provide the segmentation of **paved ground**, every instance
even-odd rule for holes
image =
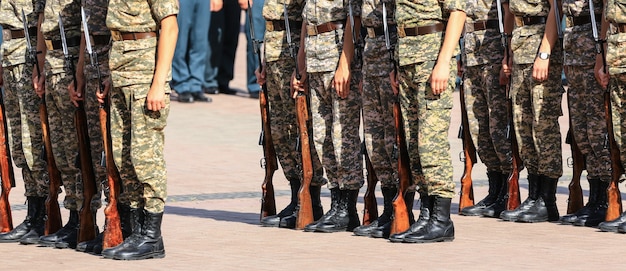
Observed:
[[[453,215],[456,231],[455,242],[422,245],[392,244],[384,240],[356,237],[347,232],[330,234],[312,233],[258,226],[260,203],[260,188],[264,172],[258,165],[263,150],[257,145],[260,126],[258,101],[245,97],[245,47],[240,43],[236,68],[237,74],[232,86],[242,91],[239,96],[213,95],[213,104],[181,104],[173,102],[166,134],[166,157],[168,165],[169,195],[163,227],[167,256],[163,259],[131,262],[113,261],[74,251],[13,244],[1,244],[2,270],[42,270],[47,267],[56,270],[324,270],[460,270],[552,270],[622,269],[626,263],[622,251],[626,236],[617,234],[599,232],[591,228],[564,226],[551,223],[526,224],[502,222],[498,220]],[[450,134],[455,172],[455,180],[459,180],[463,168],[457,157],[462,145],[456,136],[460,118],[458,103],[454,111]],[[25,217],[23,189],[20,174],[16,174],[18,185],[10,194],[15,226]],[[289,200],[288,186],[282,173],[278,172],[274,178],[277,205],[282,209]],[[475,197],[480,200],[486,193],[486,176],[482,164],[474,168]],[[565,175],[559,183],[558,203],[561,211],[565,211],[571,169],[565,167]],[[323,203],[327,209],[330,201],[327,188],[323,190]],[[527,196],[527,183],[522,179],[522,197]],[[569,147],[564,145],[564,158],[569,157]],[[564,134],[567,120],[564,116],[561,120]],[[458,198],[454,198],[454,214],[458,207]],[[100,212],[98,224],[102,225],[103,216]],[[382,203],[382,197],[378,191],[378,202]],[[588,186],[583,182],[586,196]],[[362,210],[362,200],[357,207]]]

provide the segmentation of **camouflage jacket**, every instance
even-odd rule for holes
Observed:
[[[574,26],[571,23],[571,17],[576,16],[590,16],[588,0],[563,0],[563,11],[566,18],[566,26],[564,33],[564,39],[563,43],[564,51],[564,65],[571,65],[582,66],[587,65],[594,65],[596,56],[595,47],[595,41],[592,34],[591,23]],[[602,6],[603,4],[601,0],[594,0],[594,7],[597,21],[600,22],[602,14]],[[600,23],[597,24],[598,32],[600,34]]]
[[[12,30],[23,30],[22,9],[27,17],[29,27],[37,27],[38,15],[32,12],[33,8],[37,1],[31,0],[2,0],[0,3],[0,23],[3,29]],[[2,43],[2,63],[3,67],[7,67],[25,63],[26,59],[26,41],[23,39],[13,39]],[[36,37],[32,36],[31,39],[31,44],[36,47]]]
[[[302,21],[302,12],[304,5],[304,0],[266,0],[263,9],[263,16],[268,21],[284,21],[284,10],[286,5],[287,12],[290,22]],[[265,61],[270,62],[291,58],[286,36],[287,34],[286,30],[278,31],[270,31],[270,29],[266,29],[264,39]],[[292,24],[290,28],[292,42],[299,46],[301,28],[295,27]]]
[[[474,66],[500,62],[503,57],[503,50],[499,28],[491,28],[486,30],[472,31],[465,32],[464,39],[464,48],[463,63],[467,66]],[[479,21],[491,20],[498,21],[497,0],[470,0],[467,3],[466,15],[467,14],[466,24],[470,24]]]
[[[81,33],[81,21],[80,8],[81,0],[45,0],[44,16],[44,20],[41,26],[41,30],[46,40],[61,40],[61,36],[59,30],[59,14],[61,17],[65,31],[65,35],[67,39],[75,37],[80,37]]]
[[[514,64],[533,64],[534,62],[544,34],[546,24],[535,24],[518,27],[517,24],[512,34],[511,49],[514,54],[513,60]],[[543,16],[547,18],[550,11],[550,0],[509,0],[509,6],[511,11],[516,17],[531,16]],[[550,62],[563,63],[563,56],[562,45],[558,41],[551,52]]]
[[[617,23],[626,23],[626,0],[607,0],[607,5],[605,10],[606,12],[606,17],[607,21]]]

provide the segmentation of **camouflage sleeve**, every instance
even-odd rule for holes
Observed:
[[[443,3],[443,10],[448,12],[457,10],[460,11],[466,11],[466,6],[467,1],[461,0],[444,0]]]
[[[165,18],[169,16],[178,14],[179,9],[178,0],[148,0],[150,5],[153,16],[156,20],[158,22]]]
[[[43,13],[45,8],[46,0],[33,0],[33,12],[36,14]]]
[[[361,16],[362,14],[362,8],[363,0],[349,0],[352,1],[353,8],[353,12],[354,16]]]

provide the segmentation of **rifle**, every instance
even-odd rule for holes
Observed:
[[[460,193],[459,212],[464,208],[469,207],[474,205],[473,181],[472,180],[471,173],[474,165],[477,161],[476,149],[472,140],[471,135],[467,110],[463,80],[461,80],[460,91],[460,99],[462,118],[461,125],[459,129],[458,138],[462,139],[463,148],[463,152],[459,154],[460,161],[464,163],[464,171],[460,181],[461,185]]]
[[[511,146],[511,163],[512,167],[511,172],[507,179],[508,186],[507,201],[507,210],[514,210],[521,204],[519,186],[519,173],[523,167],[521,159],[519,155],[519,151],[516,139],[514,135],[513,126],[513,106],[512,99],[510,96],[511,81],[509,81],[505,88],[507,103],[507,113],[508,117],[507,132],[507,139],[509,139]],[[507,34],[504,25],[504,21],[503,8],[501,0],[496,0],[499,28],[501,39],[501,43],[507,62],[510,56],[508,41],[509,34]]]
[[[611,162],[611,180],[606,192],[607,194],[608,207],[605,218],[606,221],[611,221],[620,217],[622,210],[621,194],[618,186],[621,175],[625,172],[620,160],[620,151],[615,139],[612,119],[611,98],[610,87],[607,87],[604,97],[606,119],[607,123],[607,134],[605,140],[605,148],[610,148]],[[604,46],[601,41],[598,34],[595,14],[593,0],[589,0],[589,6],[592,28],[592,32],[595,42],[596,53],[601,54],[603,63],[603,70],[606,74],[606,62]]]
[[[394,153],[397,155],[399,183],[398,191],[392,202],[394,212],[390,230],[390,234],[394,234],[406,231],[409,227],[409,214],[404,197],[404,193],[408,190],[411,180],[411,175],[409,159],[404,130],[404,127],[399,99],[396,93],[396,98],[393,107],[394,121],[396,133],[396,149]],[[397,64],[394,58],[394,48],[391,44],[387,19],[387,14],[386,3],[382,1],[383,8],[382,12],[384,33],[385,39],[385,44],[388,52],[388,56],[393,68],[393,72],[397,77]]]
[[[79,212],[79,226],[77,242],[81,242],[95,239],[97,232],[95,218],[95,214],[91,208],[91,202],[96,192],[95,176],[91,157],[90,142],[88,134],[88,123],[83,101],[78,101],[78,106],[74,112],[74,118],[77,134],[77,140],[79,151],[78,157],[80,166],[83,185],[83,204]],[[58,17],[59,27],[65,61],[65,69],[74,77],[73,84],[75,90],[78,91],[76,77],[76,69],[74,63],[75,58],[69,55],[62,18],[59,12]]]
[[[377,202],[375,194],[375,190],[378,179],[376,175],[375,171],[365,147],[365,143],[363,143],[363,152],[365,160],[366,165],[367,179],[367,189],[364,195],[364,206],[363,225],[368,225],[374,221],[378,218],[378,211]]]
[[[119,245],[123,240],[120,217],[117,207],[117,197],[118,199],[121,183],[121,178],[115,164],[112,151],[112,145],[110,133],[110,122],[109,117],[110,107],[109,103],[106,99],[99,107],[99,116],[101,132],[103,139],[103,144],[105,155],[105,164],[107,175],[108,191],[109,195],[107,205],[104,210],[106,220],[103,235],[103,248],[105,249]],[[91,44],[90,35],[84,8],[81,6],[81,14],[83,25],[86,49],[90,57],[91,66],[96,69],[98,80],[100,93],[104,93],[104,87],[98,60],[97,53],[93,51]]]
[[[265,176],[261,187],[262,191],[261,208],[260,219],[276,214],[276,208],[273,183],[272,183],[274,172],[278,169],[278,165],[275,148],[272,141],[268,97],[267,88],[265,84],[261,86],[261,92],[259,97],[262,125],[259,141],[259,145],[263,146],[264,157],[262,158],[260,163],[261,167],[265,169]],[[254,51],[255,54],[259,63],[260,70],[262,70],[260,50],[260,44],[262,41],[255,40],[254,26],[250,2],[248,0],[248,10],[246,11],[249,19],[250,33]]]
[[[58,195],[60,191],[61,179],[61,174],[56,165],[55,159],[52,150],[52,145],[50,137],[50,132],[47,109],[45,101],[45,92],[40,101],[39,111],[42,129],[42,136],[44,144],[44,149],[46,157],[47,169],[49,176],[49,193],[45,203],[46,207],[46,214],[45,235],[54,233],[62,227],[62,221],[58,199]],[[31,45],[30,38],[28,31],[28,22],[23,9],[22,10],[22,17],[24,25],[24,32],[27,45],[28,54],[27,55],[29,63],[34,63],[38,77],[41,76],[41,72],[38,61],[37,55],[39,52]]]
[[[0,232],[8,232],[13,229],[11,208],[9,201],[9,194],[12,187],[15,187],[15,182],[13,168],[10,151],[8,129],[4,102],[3,93],[0,96],[0,148],[0,175],[2,180],[1,184],[0,203]]]
[[[585,163],[583,154],[578,146],[573,134],[572,128],[570,128],[566,137],[566,143],[570,144],[572,155],[571,159],[568,159],[568,163],[573,169],[573,176],[568,186],[569,190],[568,204],[567,209],[567,214],[571,214],[575,213],[583,207],[583,198],[582,189],[580,184],[580,180],[582,172],[585,168]],[[571,117],[570,115],[570,127],[573,127]]]

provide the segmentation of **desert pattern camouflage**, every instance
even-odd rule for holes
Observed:
[[[282,31],[268,31],[265,32],[264,41],[264,54],[266,62],[281,61],[290,61],[291,57],[287,40],[287,34],[286,30]],[[264,2],[263,13],[264,18],[268,21],[280,21],[284,22],[284,7],[281,1],[272,1],[268,0]],[[289,21],[292,22],[302,21],[302,9],[304,5],[304,1],[294,1],[296,0],[286,3]],[[295,26],[295,24],[290,24],[290,29],[292,42],[299,46],[301,28]],[[290,71],[288,75],[292,75]]]
[[[465,11],[466,7],[466,1],[458,0],[398,0],[396,3],[396,9],[395,20],[399,27],[412,27],[433,25],[439,23],[446,23],[450,11],[457,10]],[[399,61],[399,65],[402,66],[436,60],[438,56],[440,47],[443,41],[443,32],[429,34],[416,36],[399,37],[396,56]],[[458,47],[453,54],[458,54]],[[414,52],[420,52],[418,55]]]
[[[3,29],[20,30],[24,29],[21,11],[24,10],[30,27],[37,27],[37,15],[32,12],[35,1],[31,0],[2,0],[0,3],[0,23],[3,27]],[[22,38],[18,39],[13,39],[2,42],[2,65],[5,67],[25,63],[26,59],[26,41]],[[31,37],[33,41],[37,37]]]
[[[41,30],[46,40],[50,40],[61,41],[58,18],[60,13],[62,20],[65,30],[65,35],[68,40],[75,37],[80,37],[81,33],[81,19],[80,10],[81,0],[45,0],[44,19],[41,26]]]
[[[366,27],[383,27],[383,16],[382,18],[383,7],[382,3],[385,2],[388,24],[391,26],[395,26],[394,16],[395,12],[395,0],[363,0],[362,12],[361,21],[362,25]],[[383,42],[384,45],[384,39]]]
[[[5,108],[10,127],[11,153],[14,162],[17,167],[22,169],[22,177],[24,181],[25,189],[25,196],[31,196],[44,197],[48,195],[47,174],[46,163],[43,159],[43,145],[40,120],[38,112],[38,106],[41,100],[35,93],[32,84],[31,77],[33,65],[19,64],[3,68]]]
[[[288,180],[301,180],[302,172],[301,166],[302,162],[300,151],[295,149],[299,133],[295,116],[296,110],[294,101],[290,94],[290,80],[292,72],[296,69],[292,58],[283,58],[283,60],[277,61],[267,62],[265,66],[266,72],[266,84],[268,93],[270,108],[270,115],[273,143],[284,174]],[[324,171],[319,157],[314,147],[311,147],[311,157],[313,168],[313,178],[311,182],[312,186],[321,186],[327,182],[323,177]],[[310,136],[310,146],[313,146],[312,136]],[[310,130],[309,135],[313,135]]]
[[[436,61],[429,61],[417,64],[400,67],[398,71],[400,86],[400,100],[404,121],[406,141],[410,159],[413,182],[418,186],[419,190],[425,192],[430,196],[437,196],[445,198],[451,198],[455,196],[455,184],[453,180],[453,171],[450,153],[450,144],[448,138],[448,133],[453,102],[452,95],[454,88],[457,69],[456,62],[453,58],[450,62],[450,71],[448,89],[438,96],[433,96],[428,80]]]
[[[612,75],[610,84],[613,128],[614,137],[620,152],[620,160],[623,167],[626,165],[626,146],[624,146],[624,142],[626,142],[626,133],[621,131],[626,131],[626,105],[622,102],[626,96],[626,74],[625,73]]]
[[[626,33],[618,33],[612,29],[612,30],[610,35],[607,35],[607,48],[606,59],[607,65],[609,69],[609,74],[614,75],[619,74],[626,73],[626,58],[623,56],[626,55]]]
[[[394,69],[389,60],[389,53],[386,48],[384,35],[373,38],[366,37],[363,55],[363,86],[362,95],[364,139],[369,157],[377,177],[381,183],[381,187],[394,188],[398,186],[398,176],[397,172],[398,166],[396,153],[394,153],[394,146],[396,142],[395,133],[393,108],[394,103],[397,99],[392,90],[389,78],[389,73]],[[393,42],[398,38],[394,35],[390,35],[390,40]]]
[[[545,24],[537,24],[520,27],[515,27],[512,33],[511,49],[514,53],[513,64],[530,64],[534,63],[538,49],[545,31]],[[546,17],[550,10],[550,0],[533,1],[531,0],[512,0],[509,5],[512,13],[516,16],[542,16]],[[550,65],[560,65],[563,61],[563,55],[561,43],[557,42],[550,54]]]
[[[160,213],[164,211],[167,189],[166,165],[163,152],[164,142],[164,130],[170,110],[169,83],[171,70],[164,86],[166,107],[158,111],[148,110],[145,105],[146,97],[151,85],[156,65],[157,38],[148,39],[113,42],[110,52],[109,64],[113,86],[111,94],[111,135],[114,160],[123,181],[123,191],[119,198],[120,202],[133,208],[143,208],[150,213]],[[156,31],[161,20],[166,17],[178,13],[178,1],[166,0],[143,1],[135,0],[131,1],[111,0],[108,7],[107,22],[108,29],[126,32],[137,32]]]
[[[579,16],[586,17],[590,17],[588,1],[584,0],[565,0],[563,3],[563,10],[566,22],[566,27],[564,31],[564,39],[563,43],[564,55],[564,65],[570,66],[574,65],[579,66],[595,65],[595,50],[595,46],[590,23],[573,26],[572,17]],[[595,0],[594,4],[598,30],[600,34],[600,24],[602,16],[602,1]]]
[[[323,165],[329,181],[328,189],[337,188],[344,190],[358,190],[364,182],[359,132],[361,103],[357,80],[352,78],[350,90],[348,97],[344,99],[339,98],[331,83],[334,76],[334,71],[324,73],[308,73],[308,79],[311,96],[311,108],[313,123],[313,131],[314,145]]]
[[[511,78],[512,82],[512,93],[514,116],[514,125],[521,158],[529,173],[536,174],[558,179],[562,174],[562,159],[561,136],[558,118],[563,115],[561,105],[563,89],[561,85],[561,78],[562,64],[550,61],[548,79],[543,82],[536,82],[532,77],[532,64],[514,64]],[[518,52],[514,52],[516,57]]]
[[[609,181],[611,176],[611,171],[610,150],[605,145],[607,132],[604,103],[604,94],[605,92],[595,79],[593,70],[594,65],[586,66],[569,66],[566,70],[566,74],[569,83],[567,93],[571,126],[570,128],[573,132],[577,144],[585,158],[586,165],[586,169],[588,173],[588,178],[598,178],[604,181]]]

